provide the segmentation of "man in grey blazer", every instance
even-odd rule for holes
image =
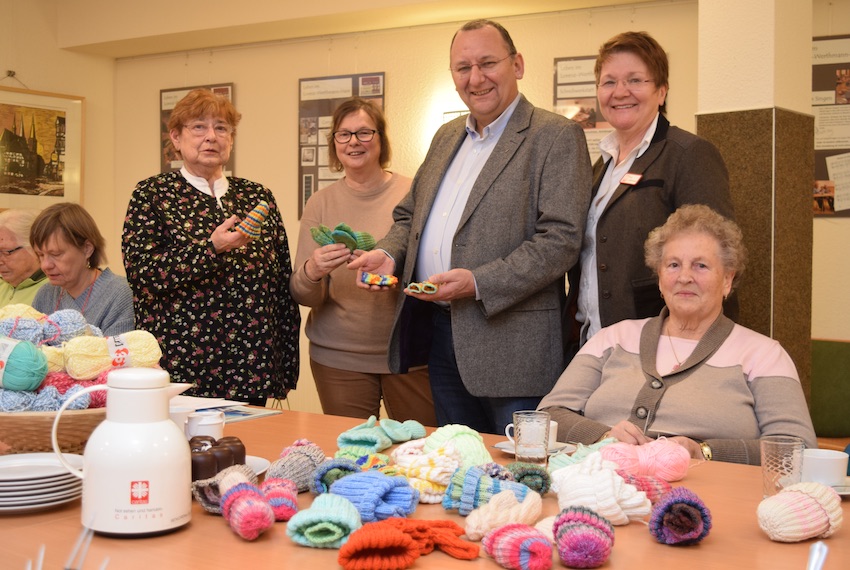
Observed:
[[[502,433],[517,409],[534,409],[564,370],[563,341],[566,272],[578,260],[591,186],[591,168],[583,131],[575,122],[533,106],[518,91],[517,81],[524,75],[524,62],[506,30],[494,21],[478,20],[465,24],[452,39],[450,67],[457,91],[471,113],[440,127],[409,191],[394,212],[395,225],[377,247],[348,265],[365,273],[398,274],[406,294],[398,306],[389,348],[390,369],[397,373],[427,362],[439,425],[459,423],[487,433]],[[439,286],[433,295],[412,293],[407,284],[428,280]],[[378,291],[379,286],[360,285]]]

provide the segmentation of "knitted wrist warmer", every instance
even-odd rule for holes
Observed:
[[[317,548],[340,548],[349,538],[351,534],[362,526],[359,514],[353,504],[343,497],[326,493],[316,497],[309,509],[300,511],[293,515],[287,524],[286,533],[295,543],[305,546]]]
[[[697,495],[685,487],[677,487],[665,495],[653,506],[649,524],[649,530],[659,543],[671,545],[689,545],[696,544],[708,535],[712,525],[710,512]]]
[[[360,513],[361,519],[364,523],[394,517],[403,517],[413,513],[419,500],[419,493],[411,487],[404,477],[391,477],[373,470],[348,475],[336,481],[330,487],[330,493],[342,496],[351,501]]]

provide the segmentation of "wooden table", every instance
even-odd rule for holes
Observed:
[[[694,465],[680,484],[699,494],[711,511],[714,525],[708,537],[696,547],[672,547],[656,543],[643,523],[637,522],[615,527],[615,544],[605,569],[726,569],[804,570],[812,541],[794,544],[772,543],[757,525],[756,508],[761,498],[761,476],[759,467],[714,462]],[[190,523],[178,531],[158,537],[134,539],[94,536],[86,561],[85,569],[97,569],[108,556],[108,570],[150,570],[196,568],[205,570],[338,569],[337,550],[322,550],[298,546],[285,535],[285,523],[278,523],[254,542],[246,542],[235,535],[221,517],[208,514],[195,502]],[[35,561],[40,545],[46,544],[45,569],[61,569],[81,529],[80,504],[78,500],[56,510],[15,516],[0,516],[0,568],[22,570],[29,559]],[[349,418],[285,411],[281,415],[228,424],[224,434],[238,436],[245,442],[249,454],[273,459],[297,438],[307,438],[317,443],[329,454],[335,453],[337,435],[362,421]],[[842,501],[846,526],[826,541],[830,551],[824,568],[834,570],[850,569],[850,501]],[[459,561],[437,551],[418,559],[412,568],[469,569],[499,568],[482,550],[478,561]],[[464,525],[464,518],[437,505],[420,505],[412,517],[425,519],[448,518]],[[544,499],[544,517],[558,513],[556,496],[550,492]],[[312,494],[299,494],[299,509],[310,506]],[[495,461],[510,462],[511,456],[492,448]],[[503,438],[484,435],[489,446]],[[555,550],[552,567],[562,568]]]

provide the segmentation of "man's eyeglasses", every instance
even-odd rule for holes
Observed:
[[[488,74],[495,70],[496,66],[503,61],[511,57],[514,54],[510,54],[499,60],[489,60],[473,64],[460,64],[450,69],[454,75],[462,78],[468,76],[471,72],[473,67],[477,67],[482,74]]]
[[[351,139],[354,135],[359,142],[370,142],[378,131],[373,129],[360,129],[359,131],[353,132],[345,130],[341,130],[333,132],[333,137],[335,141],[341,144],[348,143]]]
[[[224,123],[209,124],[202,122],[194,122],[183,126],[194,136],[201,137],[206,135],[210,128],[212,128],[217,138],[225,138],[230,135],[231,135],[234,129],[230,124]]]
[[[638,91],[643,89],[648,83],[654,83],[654,80],[637,78],[634,77],[623,80],[617,80],[609,79],[599,83],[598,88],[601,91],[613,91],[621,82],[628,91]]]
[[[7,258],[11,256],[14,253],[22,249],[23,249],[24,246],[19,246],[17,247],[12,249],[6,250],[0,250],[0,257]]]

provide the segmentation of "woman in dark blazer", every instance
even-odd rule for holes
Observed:
[[[581,344],[602,328],[623,320],[656,316],[665,305],[658,288],[657,278],[644,263],[643,243],[651,230],[660,225],[680,206],[689,203],[705,204],[727,217],[734,217],[727,170],[718,150],[708,141],[671,125],[663,114],[668,88],[668,61],[665,52],[654,39],[644,32],[627,32],[616,36],[601,46],[595,67],[600,113],[615,130],[600,142],[601,156],[594,165],[593,197],[587,219],[580,262],[569,273],[569,304],[576,312],[573,340]]]

